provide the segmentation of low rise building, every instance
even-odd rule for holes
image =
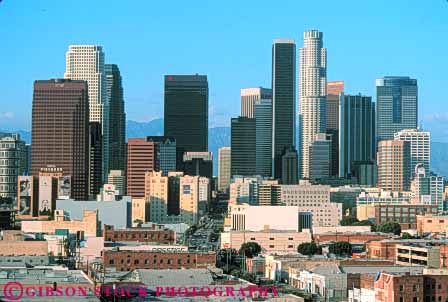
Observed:
[[[299,221],[299,214],[298,207],[292,206],[252,206],[248,204],[239,204],[235,205],[229,205],[229,215],[231,223],[230,228],[232,230],[247,231],[258,231],[271,229],[280,230],[287,230],[298,231]]]
[[[417,233],[421,235],[425,233],[446,233],[448,229],[448,215],[438,215],[428,214],[426,215],[418,215],[416,216],[417,222]]]
[[[163,225],[152,224],[151,227],[141,227],[121,229],[116,229],[112,226],[106,225],[104,227],[103,235],[105,241],[124,241],[147,242],[151,242],[163,244],[172,244],[176,242],[175,231],[164,228]]]
[[[346,301],[347,297],[347,274],[342,271],[337,264],[333,264],[331,265],[323,265],[317,266],[313,269],[309,270],[296,270],[291,273],[289,277],[289,284],[294,287],[304,291],[304,292],[319,296],[325,301]]]
[[[440,248],[441,247],[427,244],[414,244],[410,243],[408,244],[398,244],[396,247],[396,263],[399,265],[410,266],[415,265],[419,265],[431,268],[440,268]]]
[[[100,302],[94,289],[95,285],[93,281],[81,270],[69,270],[68,268],[59,266],[40,266],[31,268],[25,267],[4,267],[0,268],[0,274],[3,278],[0,278],[0,300],[7,301],[12,297],[24,297],[17,300],[38,301],[67,301]],[[50,299],[45,296],[45,287],[51,287],[56,286],[63,295],[54,295]],[[21,285],[13,288],[10,285],[11,280],[17,282]],[[42,291],[39,295],[37,287],[41,287]]]
[[[98,221],[98,212],[95,210],[87,210],[83,211],[83,215],[80,220],[69,220],[62,210],[55,210],[55,220],[49,221],[36,220],[32,221],[22,221],[21,230],[25,233],[40,233],[55,234],[57,229],[67,229],[70,234],[75,234],[78,232],[83,232],[85,236],[92,236],[94,237],[100,235],[100,231]]]
[[[371,232],[371,226],[366,225],[368,226],[344,226],[324,227],[315,227],[317,226],[312,227],[312,231],[313,235],[317,235],[321,234],[334,232],[341,233],[351,232],[360,233],[367,233]]]
[[[200,268],[215,267],[216,261],[216,252],[205,252],[171,251],[162,252],[158,251],[128,250],[116,249],[114,250],[105,250],[103,253],[103,262],[105,267],[114,268],[118,271],[130,271],[136,269],[181,269]]]
[[[321,244],[326,242],[345,241],[354,244],[364,244],[371,241],[376,241],[391,238],[395,236],[392,234],[388,234],[376,232],[366,232],[362,233],[352,232],[327,232],[329,233],[324,233],[313,236],[315,243]]]
[[[270,253],[271,252],[289,252],[296,253],[298,245],[304,242],[311,242],[312,240],[310,232],[285,231],[271,230],[264,230],[262,231],[232,231],[221,233],[221,248],[231,248],[239,250],[242,244],[249,242],[255,242],[259,244],[264,252]]]
[[[403,203],[399,204],[377,203],[367,204],[357,205],[356,211],[358,220],[370,220],[376,224],[380,224],[392,221],[400,223],[402,229],[416,229],[417,225],[417,215],[436,214],[438,211],[437,205],[423,204],[407,204]]]

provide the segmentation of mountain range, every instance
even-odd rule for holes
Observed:
[[[154,135],[163,135],[163,119],[159,118],[148,122],[140,122],[128,120],[126,126],[126,137],[144,137]],[[230,146],[230,127],[214,127],[209,129],[209,151],[213,152],[214,175],[217,175],[217,164],[218,148],[225,146]],[[433,171],[440,175],[448,176],[448,143],[442,142],[431,142],[431,167]],[[31,141],[31,135],[30,131],[22,130],[17,131],[23,140],[30,144]],[[0,132],[4,132],[1,129]]]

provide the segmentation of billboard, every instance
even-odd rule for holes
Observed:
[[[69,199],[71,195],[71,176],[63,176],[58,178],[58,199]]]
[[[51,176],[40,176],[39,179],[39,198],[38,215],[41,216],[47,216],[51,215],[52,196],[52,192],[53,186],[52,187],[53,179]]]
[[[32,215],[31,210],[31,203],[33,186],[32,185],[32,178],[27,176],[19,176],[19,194],[18,199],[19,203],[18,206],[19,214],[22,215]]]
[[[31,215],[31,196],[20,196],[20,198],[19,203],[20,201],[19,210],[19,214],[22,215]]]

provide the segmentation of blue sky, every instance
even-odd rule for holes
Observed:
[[[106,52],[106,63],[117,63],[122,71],[128,119],[146,121],[163,116],[163,75],[197,73],[208,75],[210,90],[210,126],[228,126],[229,117],[239,114],[239,89],[243,87],[260,86],[270,87],[271,57],[271,43],[274,38],[283,37],[295,38],[299,48],[302,43],[302,32],[308,29],[318,29],[324,32],[324,45],[328,50],[328,80],[345,80],[347,93],[360,93],[375,96],[375,78],[385,75],[408,75],[419,79],[420,100],[419,104],[420,120],[425,124],[439,126],[448,121],[447,96],[446,92],[448,63],[446,58],[448,51],[448,2],[444,0],[344,0],[334,1],[324,0],[258,1],[246,0],[206,1],[166,0],[162,1],[70,0],[3,0],[0,5],[0,128],[13,129],[29,129],[31,124],[32,82],[37,79],[62,77],[65,69],[65,53],[69,44],[101,44]]]

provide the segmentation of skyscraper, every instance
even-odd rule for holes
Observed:
[[[95,199],[100,192],[102,184],[102,146],[103,142],[101,132],[102,134],[101,125],[99,122],[89,122],[89,134],[90,132],[89,141],[89,151],[90,155],[89,162],[89,195],[91,199]]]
[[[218,190],[222,192],[227,192],[229,191],[231,176],[231,148],[229,147],[221,147],[218,151]]]
[[[256,124],[254,118],[240,117],[231,119],[231,175],[251,176],[256,174]]]
[[[272,90],[267,88],[259,87],[257,88],[245,88],[241,89],[241,112],[240,116],[252,118],[255,117],[255,102],[259,100],[264,99],[272,100]]]
[[[324,133],[319,133],[316,138],[310,145],[310,180],[314,181],[330,177],[332,157],[331,135],[328,136]]]
[[[183,169],[184,175],[195,176],[201,176],[206,177],[210,179],[213,177],[213,157],[211,152],[185,152],[183,155]]]
[[[100,122],[102,130],[102,179],[104,182],[107,178],[109,165],[109,101],[106,89],[106,82],[105,67],[104,63],[105,57],[102,47],[97,45],[70,45],[66,55],[66,70],[63,78],[75,80],[82,80],[87,82],[89,102],[89,122]]]
[[[208,86],[207,75],[165,75],[164,111],[164,130],[165,136],[173,136],[176,140],[178,153],[177,157],[178,165],[182,164],[182,154],[189,151],[200,152],[208,151]]]
[[[127,163],[127,194],[135,198],[140,198],[145,196],[145,173],[148,172],[155,171],[157,166],[156,161],[156,143],[155,143],[144,138],[128,138]]]
[[[161,171],[163,176],[167,176],[169,172],[173,172],[176,171],[176,141],[174,137],[160,136],[148,136],[147,139],[148,142],[153,142],[156,146],[156,166],[155,171]]]
[[[304,45],[300,50],[300,96],[299,101],[301,136],[300,147],[300,168],[302,178],[309,178],[309,146],[315,138],[317,133],[325,133],[326,129],[326,80],[327,51],[323,46],[323,33],[316,30],[304,31]]]
[[[88,199],[89,179],[89,104],[87,83],[84,81],[56,79],[52,80],[35,81],[34,86],[32,117],[32,175],[37,176],[42,168],[52,165],[63,170],[64,175],[72,176],[73,199],[84,200]]]
[[[17,192],[17,184],[18,176],[23,174],[26,169],[26,161],[27,151],[25,142],[20,139],[20,135],[16,133],[0,133],[0,197],[16,198]]]
[[[359,95],[345,95],[341,94],[340,99],[339,141],[339,176],[349,178],[353,175],[355,162],[374,161],[376,154],[375,121],[375,105],[372,101],[371,97]]]
[[[125,132],[126,122],[124,100],[122,82],[120,71],[117,65],[113,64],[105,64],[106,86],[107,96],[109,100],[109,135],[110,139],[109,144],[109,170],[120,170],[124,171],[126,166],[125,149]]]
[[[384,77],[376,80],[376,84],[377,100],[376,104],[377,110],[377,120],[376,124],[377,130],[377,141],[394,139],[394,133],[404,129],[413,129],[417,128],[418,110],[418,95],[417,80],[406,77]]]
[[[430,170],[430,132],[419,129],[404,129],[394,134],[394,140],[408,141],[410,144],[410,170],[413,174],[411,176],[413,179],[415,169],[418,164],[422,164],[427,174]]]
[[[382,189],[389,191],[396,191],[398,192],[410,190],[410,177],[411,171],[409,171],[410,164],[410,146],[409,142],[403,141],[387,140],[379,141],[377,157],[378,171],[378,182],[377,186]]]
[[[296,184],[299,182],[298,173],[298,156],[297,151],[293,146],[289,147],[291,148],[285,149],[281,158],[282,170],[281,168],[282,174],[280,180],[281,180],[281,184],[289,185],[290,184]]]
[[[256,125],[256,174],[261,176],[268,177],[272,177],[272,101],[269,99],[261,99],[256,101],[255,102],[254,110],[254,114]]]
[[[339,174],[339,104],[339,95],[344,92],[344,81],[328,81],[327,84],[326,109],[326,133],[331,135],[332,159],[331,164],[330,175],[335,176]]]
[[[279,180],[282,176],[282,156],[286,149],[295,146],[296,108],[296,45],[294,40],[290,39],[275,39],[272,48],[272,105],[273,109],[272,124],[272,175]]]

